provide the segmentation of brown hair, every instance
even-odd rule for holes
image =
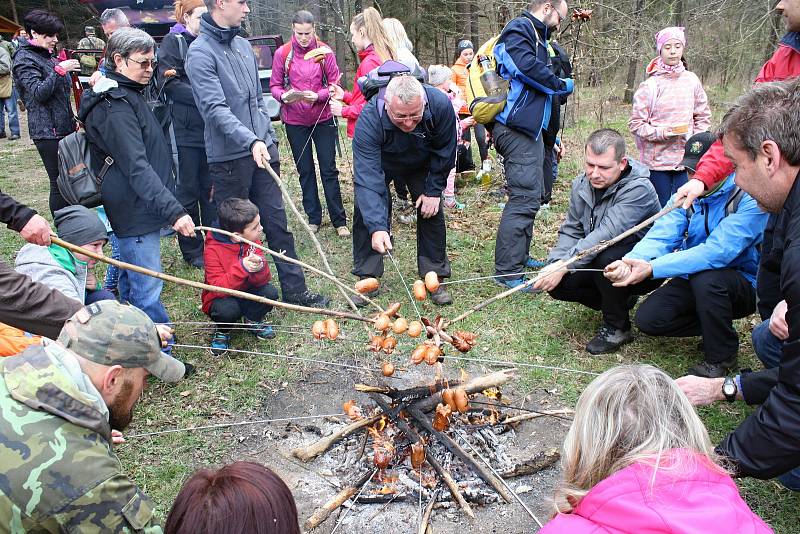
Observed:
[[[216,534],[222,532],[234,532],[238,534],[300,534],[295,501],[288,487],[275,473],[260,464],[249,462],[236,462],[215,470],[205,469],[197,471],[186,481],[176,499],[166,521],[165,534]]]
[[[382,18],[378,11],[372,7],[367,7],[363,12],[358,14],[352,19],[351,26],[357,30],[363,28],[365,29],[366,37],[371,41],[377,55],[384,61],[397,59],[397,54],[395,49],[388,37],[382,23]]]
[[[218,207],[218,216],[220,228],[229,232],[242,232],[247,226],[251,224],[259,213],[258,209],[252,202],[247,199],[235,198],[230,198],[221,202]]]

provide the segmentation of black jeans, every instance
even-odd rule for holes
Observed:
[[[272,306],[270,305],[236,297],[226,297],[213,300],[209,312],[210,318],[216,323],[236,323],[243,317],[248,320],[254,322],[261,322],[266,314],[272,310]],[[278,292],[276,288],[269,284],[259,287],[255,287],[244,290],[245,292],[274,300],[278,299]],[[217,329],[224,332],[230,331],[231,325],[221,324]]]
[[[552,298],[563,301],[572,302],[577,302],[592,309],[601,311],[603,322],[608,325],[621,330],[629,330],[631,325],[629,319],[630,297],[634,295],[642,295],[648,293],[661,285],[663,280],[647,280],[634,286],[616,287],[600,272],[576,272],[566,274],[558,286],[549,293]],[[615,245],[598,254],[585,268],[603,269],[612,262],[620,259],[633,248],[636,242],[628,242]]]
[[[58,189],[57,180],[59,175],[58,152],[58,139],[44,139],[42,140],[34,140],[34,143],[39,153],[48,176],[50,182],[49,203],[50,210],[53,214],[60,209],[70,205],[63,197]]]
[[[179,172],[175,195],[186,211],[191,217],[195,225],[202,224],[208,226],[215,224],[217,217],[216,207],[211,198],[211,178],[204,148],[183,146],[178,145]],[[185,260],[189,261],[195,258],[202,258],[203,254],[204,242],[202,234],[197,234],[193,239],[178,234],[179,247]]]
[[[495,274],[502,275],[522,272],[529,253],[535,216],[540,206],[543,184],[542,174],[543,156],[543,143],[541,135],[535,140],[497,122],[493,131],[496,149],[503,157],[503,163],[508,191],[508,200],[502,214],[497,234],[495,250]]]
[[[635,318],[636,325],[644,333],[655,336],[681,337],[702,336],[706,362],[716,363],[731,359],[737,355],[739,343],[738,334],[733,326],[733,320],[747,316],[755,311],[755,291],[751,283],[735,269],[705,270],[685,278],[674,278],[647,298],[638,309]]]
[[[441,277],[449,277],[451,273],[450,263],[446,251],[446,228],[442,203],[440,199],[440,205],[437,214],[430,218],[423,218],[418,209],[417,214],[416,234],[417,238],[417,261],[419,275],[423,276],[430,271],[434,271]],[[382,277],[384,270],[384,257],[371,247],[371,235],[365,225],[357,203],[355,203],[353,222],[353,268],[352,273],[360,277]],[[412,203],[416,202],[417,198],[424,193],[425,179],[428,174],[415,176],[405,176],[404,180],[409,189]],[[387,195],[389,204],[387,225],[390,229],[392,207],[391,195]]]
[[[312,147],[312,141],[315,148],[320,171],[320,175],[331,222],[335,228],[345,226],[347,222],[340,189],[339,174],[336,164],[335,145],[338,133],[332,118],[315,126],[285,125],[287,137],[298,172],[303,198],[302,203],[310,224],[321,225],[322,211],[319,196]]]
[[[470,142],[470,146],[462,156],[460,161],[462,168],[457,169],[458,172],[475,169],[475,166],[472,157],[471,130],[474,129],[475,133],[475,140],[478,146],[481,163],[488,158],[488,145],[486,139],[486,131],[484,125],[476,122],[473,127],[465,129],[461,137],[462,141]],[[463,119],[471,115],[460,114],[458,119]]]
[[[259,209],[267,245],[271,250],[280,251],[292,258],[297,258],[293,234],[288,230],[286,213],[280,188],[266,170],[258,168],[252,157],[248,156],[229,161],[208,164],[214,189],[213,200],[217,205],[227,198],[243,198],[251,200]],[[307,289],[304,274],[300,267],[277,258],[273,258],[277,271],[283,296],[303,292]],[[269,148],[272,169],[278,174],[280,170],[277,146],[273,144]]]

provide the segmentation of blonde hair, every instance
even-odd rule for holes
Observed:
[[[413,51],[413,45],[408,37],[403,25],[397,18],[385,18],[382,22],[383,27],[389,40],[393,45],[396,51],[402,49],[406,49],[409,51]]]
[[[590,383],[578,399],[574,420],[564,442],[562,460],[564,481],[556,491],[556,509],[561,512],[569,512],[598,483],[631,464],[646,463],[654,467],[651,486],[659,471],[681,471],[691,462],[704,458],[708,460],[708,465],[725,472],[719,465],[706,429],[687,398],[667,374],[653,366],[640,364],[618,366],[603,373]],[[692,451],[697,455],[667,455],[671,449],[684,449]]]
[[[372,7],[368,7],[358,14],[352,19],[351,26],[354,30],[364,29],[366,36],[371,42],[377,54],[382,61],[393,60],[397,59],[396,49],[390,41],[384,29],[382,22],[382,17],[376,9]]]

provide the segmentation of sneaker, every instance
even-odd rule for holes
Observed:
[[[549,203],[542,203],[539,208],[539,211],[545,211],[550,209],[550,207]]]
[[[725,377],[730,369],[734,368],[737,363],[737,358],[735,357],[725,361],[713,363],[703,361],[691,367],[687,370],[687,374],[697,376],[709,378],[716,378]]]
[[[306,290],[298,293],[283,294],[283,301],[287,303],[310,307],[318,307],[327,308],[330,304],[330,299],[322,295],[314,293],[307,289]]]
[[[410,225],[415,223],[416,221],[416,215],[412,214],[407,215],[403,214],[401,214],[398,218],[399,222],[403,224]]]
[[[321,225],[315,224],[308,223],[310,224],[308,225],[311,231],[316,234],[319,230],[320,226]]]
[[[194,365],[188,362],[182,362],[184,365],[185,371],[183,377],[183,379],[187,378],[195,374],[196,374],[196,369]]]
[[[204,269],[204,258],[201,256],[196,256],[198,257],[191,258],[187,260],[187,263],[191,266],[197,269],[202,270]]]
[[[346,226],[341,226],[336,228],[336,232],[339,237],[347,237],[351,235],[350,231],[349,230]]]
[[[264,340],[272,339],[276,337],[276,333],[271,325],[261,322],[256,322],[245,319],[245,324],[250,327],[250,332],[254,335],[259,339]]]
[[[225,353],[230,347],[230,334],[220,331],[216,331],[213,336],[210,344],[211,348],[211,353],[214,355],[219,356]]]
[[[547,263],[533,258],[528,256],[524,264],[525,267],[531,269],[541,269],[545,267]]]
[[[10,141],[20,140],[20,135],[12,134],[8,137],[9,142]]]
[[[496,284],[506,288],[511,289],[515,288],[525,283],[526,281],[525,277],[516,278],[504,277],[496,277],[493,279]],[[538,293],[541,290],[534,289],[532,285],[530,285],[519,291],[532,294]]]
[[[492,160],[488,158],[482,161],[481,170],[482,171],[486,173],[491,172],[492,168]]]
[[[446,305],[450,305],[454,302],[451,296],[442,285],[435,292],[431,293],[430,297],[432,302],[437,305],[441,306]]]
[[[598,332],[595,336],[586,346],[586,350],[591,354],[596,355],[614,352],[623,345],[632,341],[633,337],[632,331],[630,327],[626,330],[618,329],[604,323],[600,328]]]

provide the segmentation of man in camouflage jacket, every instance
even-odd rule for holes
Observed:
[[[161,352],[159,335],[154,324],[141,310],[115,301],[101,301],[81,309],[66,322],[57,341],[29,348],[0,362],[0,518],[0,532],[140,532],[152,534],[163,532],[154,516],[152,502],[123,472],[112,445],[112,430],[122,431],[131,420],[134,407],[144,388],[148,373],[168,382],[180,380],[184,373],[184,365]]]

